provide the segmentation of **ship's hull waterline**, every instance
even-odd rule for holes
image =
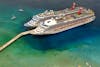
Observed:
[[[94,19],[95,21],[95,15],[94,11],[90,10],[92,9],[87,9],[83,7],[83,8],[78,7],[73,10],[67,9],[66,9],[58,11],[52,11],[54,10],[50,11],[46,11],[43,13],[38,14],[34,16],[33,16],[32,20],[28,21],[30,22],[25,23],[24,27],[25,26],[29,28],[30,26],[30,28],[33,27],[33,28],[36,27],[31,34],[36,35],[47,35],[54,34],[68,30],[82,25],[92,22]]]
[[[41,13],[37,15],[33,16],[32,20],[31,20],[28,22],[24,24],[24,26],[29,27],[37,27],[34,29],[23,32],[19,34],[9,41],[2,46],[0,47],[0,51],[1,51],[7,47],[15,41],[21,37],[25,35],[31,34],[34,35],[47,35],[54,34],[68,30],[82,25],[92,22],[94,19],[95,21],[95,15],[94,11],[93,11],[90,9],[88,9],[80,7],[75,8],[75,3],[73,4],[74,8],[73,7],[70,11],[70,9],[66,9],[58,11],[52,11],[54,10],[46,11],[43,13]]]
[[[83,18],[83,21],[81,18],[81,21],[77,20],[76,21],[63,23],[52,26],[44,31],[43,33],[35,33],[34,29],[33,32],[30,34],[35,35],[47,35],[56,34],[61,32],[66,31],[70,29],[78,27],[84,25],[88,23],[91,23],[93,20],[94,22],[95,16],[94,16],[87,18]]]

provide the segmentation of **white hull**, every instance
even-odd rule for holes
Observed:
[[[64,28],[56,30],[56,31],[52,29],[51,31],[49,30],[45,32],[41,33],[35,33],[35,31],[32,32],[33,35],[47,35],[59,33],[70,29],[84,25],[91,22],[95,19],[95,15],[94,17],[89,18],[87,21],[78,23],[77,22],[73,25],[68,26],[66,22],[66,24]]]

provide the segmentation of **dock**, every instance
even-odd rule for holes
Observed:
[[[21,37],[25,35],[26,35],[34,33],[34,30],[28,30],[30,31],[26,31],[19,34],[6,43],[0,47],[0,52],[9,46],[11,45],[9,44],[11,44]]]

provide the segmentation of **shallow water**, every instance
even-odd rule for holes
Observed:
[[[91,66],[92,67],[98,67],[100,66],[100,62],[99,57],[100,59],[100,52],[99,54],[100,48],[100,29],[99,16],[100,18],[99,12],[100,10],[96,9],[99,7],[99,3],[100,3],[98,0],[92,1],[87,1],[83,0],[85,1],[80,1],[79,3],[89,8],[93,8],[96,13],[96,17],[97,16],[96,20],[91,23],[63,32],[55,35],[43,36],[35,36],[29,35],[21,38],[15,42],[10,46],[6,49],[0,53],[0,67],[89,67],[90,64]],[[9,2],[4,0],[0,2],[0,42],[1,46],[3,44],[15,36],[19,33],[26,30],[26,28],[22,25],[26,22],[30,20],[32,16],[42,12],[46,10],[47,9],[53,9],[57,10],[58,9],[62,9],[66,7],[64,1],[65,0],[60,1],[60,0],[57,2],[60,4],[64,3],[64,5],[59,5],[59,7],[55,6],[56,3],[58,5],[56,1],[42,1],[38,0],[40,5],[34,4],[38,2],[34,0],[32,1],[23,1],[15,0],[15,2],[11,0]],[[20,8],[22,8],[25,10],[22,12],[18,12],[19,7]],[[14,15],[17,18],[14,20],[9,19]],[[52,6],[45,6],[48,4],[52,4]],[[70,2],[69,2],[68,6],[72,3]],[[90,3],[90,5],[87,4]],[[95,3],[97,4],[92,4]]]

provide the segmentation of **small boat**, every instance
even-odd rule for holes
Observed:
[[[33,17],[30,21],[24,24],[24,26],[29,27],[27,28],[32,28],[32,30],[29,30],[21,33],[16,36],[12,39],[2,46],[0,47],[0,51],[2,51],[4,49],[19,38],[23,36],[28,34],[37,35],[46,35],[55,34],[61,32],[77,27],[91,22],[95,20],[96,16],[95,18],[95,14],[93,10],[85,8],[86,7],[76,7],[76,5],[74,2],[73,5],[70,9],[68,8],[67,8],[63,10],[56,11],[50,10],[51,11],[46,10],[45,12],[38,14],[34,16]],[[16,18],[14,15],[11,19],[12,19],[12,20]],[[21,8],[19,11],[23,11]],[[89,65],[88,63],[85,64]]]
[[[16,18],[17,17],[13,15],[11,18],[11,20],[15,20]]]
[[[21,12],[25,11],[22,9],[17,10],[20,12]]]

